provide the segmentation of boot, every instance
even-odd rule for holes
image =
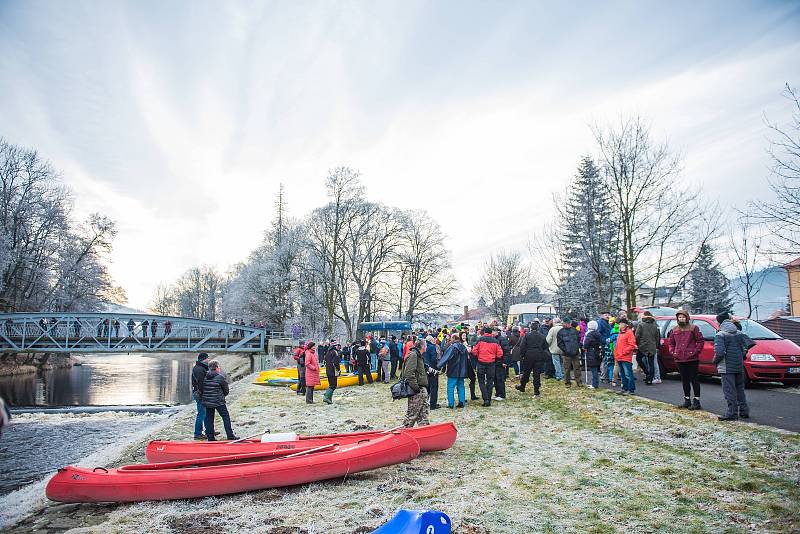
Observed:
[[[480,398],[476,395],[475,390],[475,385],[474,383],[470,385],[470,393],[471,397],[470,400],[479,400]]]
[[[702,408],[701,406],[699,397],[694,397],[691,406],[687,409],[692,410],[701,410]]]
[[[678,407],[687,409],[691,407],[691,401],[689,397],[684,397],[684,403],[680,406]]]
[[[525,390],[525,386],[521,385],[515,385],[514,388],[521,392],[524,392]]]

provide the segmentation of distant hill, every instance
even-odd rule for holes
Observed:
[[[102,314],[103,313],[133,314],[147,314],[148,312],[136,309],[121,305],[116,304],[106,303],[104,309],[100,310]]]
[[[766,273],[762,287],[759,293],[755,296],[754,303],[755,308],[752,315],[752,319],[765,320],[776,310],[785,310],[788,302],[788,280],[786,272],[782,267],[771,267],[761,271]],[[746,316],[748,311],[746,302],[742,301],[739,297],[732,292],[735,304],[734,307],[734,314],[741,316]],[[732,290],[743,286],[741,278],[731,279]]]

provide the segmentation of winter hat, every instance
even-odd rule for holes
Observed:
[[[588,322],[587,327],[588,331],[594,331],[598,329],[598,322],[593,320]]]
[[[197,358],[197,362],[201,362],[206,360],[210,357],[209,356],[207,353],[200,353]]]
[[[729,312],[724,312],[717,315],[716,316],[716,320],[718,324],[722,324],[725,320],[730,320],[731,316]]]
[[[652,313],[648,310],[644,310],[646,311],[643,311],[643,317],[653,317]]]

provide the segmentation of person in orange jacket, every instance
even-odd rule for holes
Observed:
[[[628,319],[623,317],[618,322],[620,326],[620,331],[614,349],[614,357],[619,370],[622,389],[621,393],[624,395],[631,395],[635,393],[635,381],[633,373],[632,364],[633,357],[637,347],[634,331],[631,327]]]

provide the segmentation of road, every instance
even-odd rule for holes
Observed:
[[[756,384],[745,392],[750,409],[750,417],[749,422],[761,424],[800,433],[800,386],[786,387],[780,384]],[[683,400],[683,391],[679,375],[672,373],[666,378],[662,377],[663,383],[650,386],[645,385],[641,374],[636,373],[636,395],[673,404],[681,404]],[[701,377],[701,403],[704,410],[719,415],[724,415],[727,408],[722,391],[720,379],[713,377]]]

